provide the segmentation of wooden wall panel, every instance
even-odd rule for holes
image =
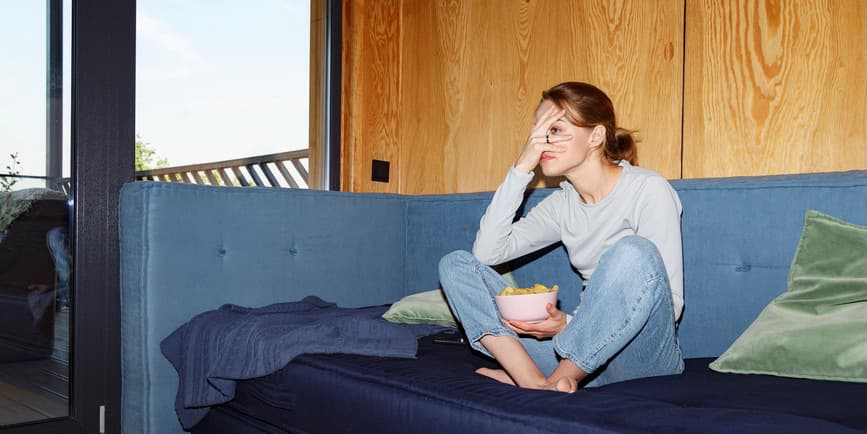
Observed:
[[[345,189],[360,191],[388,191],[412,194],[494,190],[522,148],[542,90],[562,81],[577,80],[597,84],[614,100],[621,125],[640,130],[644,142],[639,147],[639,163],[671,177],[680,177],[680,134],[681,126],[683,3],[667,1],[555,0],[508,0],[466,1],[396,0],[385,2],[345,0],[349,23],[344,27],[346,59],[352,73],[344,93],[344,164]],[[392,159],[392,182],[388,185],[369,182],[369,159]],[[538,185],[555,185],[558,180],[542,180]],[[395,39],[375,35],[398,33]],[[383,32],[368,28],[373,25],[385,28]]]
[[[325,79],[326,0],[311,0],[310,5],[311,18],[310,23],[310,75],[309,108],[310,117],[309,126],[309,156],[308,161],[309,179],[308,184],[311,189],[322,189],[322,162],[324,147],[323,139],[324,135]]]
[[[571,42],[566,58],[561,58],[559,68],[547,76],[573,77],[595,84],[605,91],[614,102],[619,124],[623,127],[637,130],[642,141],[638,147],[638,164],[659,172],[670,179],[680,177],[680,142],[682,119],[683,3],[668,0],[656,1],[602,1],[566,2],[554,13],[565,18],[555,26],[547,28],[548,34],[536,39],[531,46],[531,63],[544,62],[546,58],[561,56],[560,46],[550,46],[548,41],[556,41],[564,37]],[[546,8],[540,7],[538,20],[543,27],[548,19]],[[561,29],[568,25],[571,29],[564,36]]]
[[[344,2],[343,11],[344,44],[342,100],[343,108],[341,158],[341,191],[395,192],[400,192],[400,179],[394,175],[400,141],[401,120],[400,89],[400,22],[401,0],[352,0]],[[392,162],[391,183],[371,182],[371,163],[374,159]]]
[[[495,188],[517,156],[519,143],[523,141],[532,108],[525,95],[520,95],[519,69],[510,66],[520,64],[513,37],[503,37],[513,32],[516,20],[508,14],[512,9],[496,8],[491,4],[464,2],[434,2],[423,0],[409,1],[405,1],[403,44],[403,73],[404,139],[401,148],[401,167],[402,191],[408,193],[430,193],[484,190]]]
[[[684,178],[744,175],[755,175],[864,169],[867,164],[867,111],[867,86],[865,2],[861,0],[702,0],[686,2],[686,33],[684,145]]]

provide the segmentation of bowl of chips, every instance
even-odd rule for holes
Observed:
[[[537,284],[530,288],[524,288],[506,287],[494,298],[503,318],[509,320],[534,321],[546,320],[549,316],[545,306],[550,303],[556,306],[557,302],[558,288],[557,284],[550,288],[541,284]]]

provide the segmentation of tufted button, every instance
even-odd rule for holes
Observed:
[[[227,252],[225,248],[221,247],[217,250],[218,255],[223,256],[225,256]]]
[[[751,266],[746,264],[742,264],[744,265],[737,266],[736,269],[737,272],[747,272],[751,270]]]
[[[292,247],[293,248],[289,248],[288,253],[293,256],[297,255],[298,252],[296,248]]]

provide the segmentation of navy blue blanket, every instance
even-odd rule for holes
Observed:
[[[300,354],[317,354],[340,353],[405,358],[414,358],[417,350],[417,338],[444,330],[438,326],[392,324],[380,318],[388,306],[382,306],[352,309],[342,308],[315,297],[307,297],[298,302],[280,303],[258,308],[248,308],[227,304],[218,309],[200,314],[176,330],[161,342],[161,351],[179,373],[179,384],[175,407],[180,421],[184,429],[190,429],[206,415],[210,406],[227,402],[235,396],[236,380],[256,378],[276,372]]]
[[[272,375],[240,383],[234,401],[215,408],[192,433],[197,434],[250,432],[420,434],[465,433],[530,434],[594,433],[647,434],[695,433],[714,434],[750,433],[867,434],[867,384],[754,375],[718,373],[707,368],[712,359],[687,359],[684,374],[645,378],[579,390],[574,395],[511,387],[473,372],[480,367],[497,367],[496,363],[463,345],[443,345],[428,337],[420,339],[416,359],[399,359],[350,355],[303,355]]]

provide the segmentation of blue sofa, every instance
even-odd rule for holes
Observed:
[[[123,186],[120,201],[122,331],[123,433],[182,433],[173,405],[178,385],[178,375],[160,351],[160,341],[193,316],[228,303],[246,306],[260,306],[315,295],[344,307],[360,307],[392,303],[406,295],[439,288],[437,265],[441,256],[455,249],[469,249],[491,193],[412,196],[262,188],[231,188],[137,181]],[[786,279],[807,209],[814,209],[857,224],[867,224],[867,170],[834,173],[673,181],[683,203],[682,231],[685,279],[685,311],[678,331],[685,358],[716,357],[738,337],[770,301],[786,289]],[[570,311],[578,300],[576,278],[562,247],[557,246],[511,264],[517,282],[550,282],[559,284],[561,309]],[[553,190],[542,189],[529,192],[524,209],[528,209]]]

